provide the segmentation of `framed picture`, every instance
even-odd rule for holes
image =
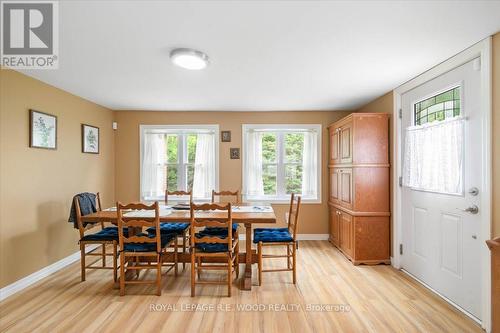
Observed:
[[[240,148],[230,148],[230,159],[240,159]]]
[[[49,114],[34,110],[29,110],[30,114],[30,131],[29,146],[33,148],[52,149],[57,149],[57,117]]]
[[[224,142],[231,142],[231,131],[221,131],[221,141]]]
[[[82,152],[84,153],[88,153],[99,154],[99,128],[97,127],[85,124],[82,124]]]

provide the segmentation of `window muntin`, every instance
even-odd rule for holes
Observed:
[[[454,88],[441,93],[421,101],[414,104],[414,125],[422,125],[436,121],[440,121],[462,115],[461,114],[460,102],[460,85]]]

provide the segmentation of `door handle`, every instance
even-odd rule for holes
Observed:
[[[471,206],[465,209],[459,209],[465,212],[467,212],[473,214],[478,214],[479,210],[478,206],[476,205],[471,205]]]

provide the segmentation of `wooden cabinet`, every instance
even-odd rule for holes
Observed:
[[[329,126],[330,141],[329,175],[330,193],[329,197],[330,215],[330,241],[336,246],[355,264],[363,263],[368,264],[389,263],[390,253],[390,206],[389,189],[390,184],[389,145],[389,121],[387,114],[367,113],[354,113]]]
[[[329,202],[334,203],[338,203],[339,201],[339,182],[340,178],[339,177],[340,173],[338,168],[330,168],[329,171],[330,192],[329,198]]]
[[[348,122],[339,128],[340,148],[340,164],[352,163],[353,159],[353,150],[352,152],[353,144],[353,139],[352,122]]]
[[[339,147],[340,142],[339,137],[339,128],[333,128],[333,127],[329,129],[330,133],[329,138],[330,136],[330,155],[329,153],[330,159],[330,164],[337,163],[339,162],[339,151],[340,145]]]
[[[340,238],[339,240],[340,248],[348,257],[352,257],[354,249],[353,246],[354,241],[353,236],[353,220],[352,216],[338,209],[339,219],[339,230]]]
[[[344,207],[351,209],[353,206],[353,173],[352,168],[340,168],[339,171],[339,180],[338,184],[339,192],[339,204]]]
[[[329,223],[330,223],[329,227],[330,231],[330,235],[329,239],[335,246],[339,246],[339,211],[335,209],[330,209],[330,214]]]

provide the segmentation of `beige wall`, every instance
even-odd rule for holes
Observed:
[[[348,112],[210,112],[144,112],[122,111],[115,113],[115,118],[118,123],[118,129],[116,133],[116,199],[123,201],[138,200],[140,196],[139,153],[139,124],[219,124],[220,130],[230,130],[232,135],[232,143],[220,143],[219,150],[219,188],[231,190],[240,189],[242,185],[242,169],[241,160],[230,160],[229,155],[229,147],[241,148],[241,124],[273,123],[306,123],[323,125],[322,148],[322,204],[304,204],[301,209],[301,217],[297,232],[305,234],[328,234],[328,209],[327,205],[328,185],[327,160],[328,133],[326,127],[331,123],[350,113]],[[274,205],[280,225],[283,225],[283,219],[287,205]]]
[[[114,199],[114,141],[111,125],[114,112],[14,71],[0,69],[0,265],[0,288],[13,282],[78,251],[78,233],[67,221],[72,197],[75,193],[83,191],[101,191],[104,203],[111,204]],[[58,130],[57,151],[29,148],[29,109],[34,109],[56,115],[58,122]],[[100,127],[101,142],[101,151],[99,155],[81,153],[81,122]]]

